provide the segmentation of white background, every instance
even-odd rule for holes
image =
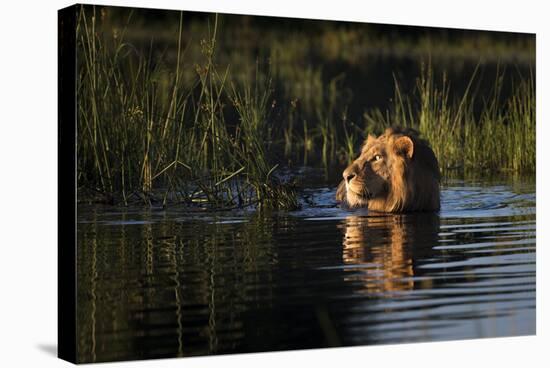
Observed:
[[[0,194],[0,367],[57,367],[70,365],[56,358],[57,332],[57,59],[57,9],[73,4],[60,0],[38,1],[8,0],[3,2],[0,13]],[[382,365],[393,366],[400,365],[430,367],[536,367],[548,364],[548,312],[548,264],[549,204],[547,168],[549,156],[548,124],[549,82],[548,71],[550,39],[548,14],[542,1],[486,1],[456,0],[451,2],[410,0],[347,1],[341,0],[326,3],[289,0],[255,1],[233,0],[174,1],[162,0],[120,1],[96,1],[101,4],[268,15],[466,28],[515,31],[537,33],[537,324],[537,337],[472,340],[446,343],[431,343],[315,350],[297,352],[269,353],[216,357],[156,360],[108,364],[112,366],[161,367],[210,367],[215,366],[246,367],[312,366],[330,367],[348,365],[367,366]]]

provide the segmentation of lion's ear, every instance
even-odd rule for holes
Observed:
[[[365,142],[365,145],[371,145],[376,141],[376,137],[371,134],[368,134],[367,138]]]
[[[362,151],[366,150],[366,149],[374,144],[376,140],[376,137],[370,134],[368,134],[367,138],[364,142],[362,147]]]
[[[414,144],[411,138],[407,136],[403,136],[395,140],[394,145],[394,151],[398,154],[403,155],[410,159],[413,157],[414,151]]]

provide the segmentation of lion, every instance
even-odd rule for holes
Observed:
[[[337,189],[336,200],[350,208],[365,207],[372,211],[397,213],[419,211],[438,211],[440,207],[440,191],[439,187],[440,179],[438,162],[434,153],[427,141],[420,138],[418,132],[409,128],[392,127],[387,129],[384,133],[377,138],[369,134],[363,145],[359,157],[343,171],[343,179]]]

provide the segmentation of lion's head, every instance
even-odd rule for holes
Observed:
[[[362,147],[360,156],[343,171],[343,179],[337,190],[336,199],[349,207],[366,207],[370,210],[388,212],[435,211],[440,209],[439,170],[438,163],[434,153],[425,140],[419,138],[418,133],[412,129],[394,127],[388,129],[377,138],[370,134]]]

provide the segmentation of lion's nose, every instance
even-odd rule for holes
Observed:
[[[348,183],[357,175],[355,173],[347,172],[346,171],[343,175],[345,180],[346,180],[347,184]]]

